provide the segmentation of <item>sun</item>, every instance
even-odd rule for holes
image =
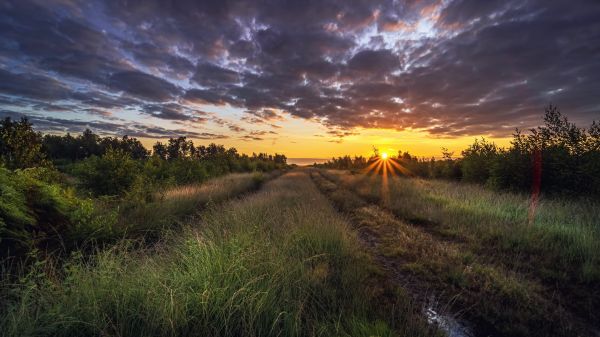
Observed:
[[[384,160],[387,160],[388,158],[388,154],[384,152],[381,154],[381,158]]]

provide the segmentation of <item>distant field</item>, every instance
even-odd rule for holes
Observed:
[[[320,164],[325,162],[329,159],[323,158],[287,158],[287,162],[290,164],[295,164],[299,166],[304,166],[311,165],[315,163]]]

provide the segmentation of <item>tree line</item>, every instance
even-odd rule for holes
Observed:
[[[461,153],[461,158],[453,159],[453,154],[443,148],[441,159],[416,157],[407,152],[400,152],[391,158],[407,170],[396,174],[415,176],[425,178],[438,178],[482,184],[496,189],[527,192],[539,184],[540,191],[549,194],[562,194],[600,197],[600,124],[594,121],[589,128],[580,128],[565,117],[556,106],[550,105],[544,111],[544,125],[524,132],[517,129],[508,148],[503,148],[483,138],[477,139]],[[327,168],[361,170],[369,166],[374,161],[379,159],[375,153],[371,158],[345,156],[332,159],[318,166]]]
[[[25,118],[16,121],[9,118],[0,121],[0,260],[5,257],[23,257],[38,251],[55,250],[68,251],[88,242],[113,242],[138,226],[135,217],[129,215],[138,213],[161,202],[161,191],[185,184],[196,184],[221,175],[236,172],[256,172],[256,182],[260,180],[263,172],[286,168],[286,156],[279,154],[254,154],[250,156],[238,153],[236,149],[214,144],[196,146],[192,141],[184,137],[172,138],[165,143],[157,142],[152,151],[146,149],[138,139],[131,137],[103,137],[89,130],[74,136],[70,134],[60,135],[43,134],[34,130],[32,124]]]
[[[157,142],[151,151],[145,148],[139,140],[133,137],[102,137],[88,129],[79,135],[74,136],[68,133],[64,135],[42,134],[33,130],[33,125],[25,118],[17,121],[7,118],[0,122],[0,165],[10,170],[37,167],[54,167],[77,178],[81,186],[95,195],[121,195],[137,184],[151,185],[180,184],[200,182],[213,177],[232,172],[267,171],[287,166],[286,155],[261,153],[249,155],[238,153],[237,149],[214,144],[196,146],[193,142],[185,137],[169,138],[166,143]]]

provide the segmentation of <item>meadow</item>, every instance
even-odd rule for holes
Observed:
[[[392,285],[364,251],[346,221],[317,190],[306,173],[295,171],[269,182],[257,193],[208,207],[176,233],[166,234],[159,243],[145,249],[132,249],[124,242],[104,251],[99,251],[90,258],[73,257],[60,267],[40,262],[16,283],[3,282],[3,302],[0,329],[4,336],[157,336],[433,336],[437,332],[426,323],[403,290]],[[166,193],[186,201],[195,194],[186,189]],[[230,194],[230,186],[219,183],[215,189],[222,195]]]
[[[399,276],[400,282],[417,294],[436,292],[452,311],[458,312],[471,322],[482,335],[585,335],[597,328],[600,281],[600,266],[598,252],[600,247],[598,203],[587,199],[541,198],[533,215],[529,196],[524,194],[491,191],[478,185],[446,181],[351,173],[347,171],[319,170],[312,173],[313,179],[341,211],[348,214],[374,248],[373,252]]]

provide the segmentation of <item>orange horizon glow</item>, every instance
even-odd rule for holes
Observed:
[[[336,136],[336,132],[318,120],[295,117],[282,111],[277,111],[279,118],[270,124],[243,121],[245,114],[241,109],[225,106],[219,107],[201,104],[197,108],[222,117],[220,123],[209,121],[203,124],[188,124],[189,131],[204,132],[226,136],[225,138],[203,139],[188,138],[198,145],[205,145],[213,142],[228,147],[235,147],[239,153],[279,153],[291,158],[303,158],[328,159],[345,155],[371,157],[373,146],[392,157],[397,155],[399,151],[407,151],[418,157],[441,157],[441,147],[449,149],[457,157],[477,138],[484,137],[502,147],[508,146],[512,137],[508,136],[499,138],[489,134],[476,134],[465,136],[447,136],[431,133],[426,129],[416,129],[408,128],[400,130],[391,128],[356,128],[347,130],[343,137]],[[260,132],[259,138],[244,139],[242,134],[228,128],[228,123],[235,123],[247,131]],[[149,149],[157,140],[165,143],[166,139],[141,138],[142,143]],[[172,128],[181,128],[181,125],[172,124]],[[165,123],[154,118],[156,122]]]
[[[263,140],[244,141],[234,137],[222,139],[197,139],[189,137],[197,145],[205,145],[211,143],[221,144],[227,147],[234,147],[241,153],[249,154],[256,153],[280,153],[285,155],[289,158],[303,158],[326,159],[348,155],[369,157],[373,155],[373,147],[378,148],[389,157],[397,156],[399,151],[407,151],[413,156],[429,158],[433,157],[437,158],[441,157],[441,148],[443,147],[454,153],[453,157],[461,157],[461,151],[465,149],[477,139],[484,137],[502,147],[510,146],[511,137],[495,138],[488,135],[477,135],[448,138],[443,138],[431,135],[425,131],[415,130],[364,129],[358,130],[356,135],[347,136],[342,139],[327,135],[322,136],[325,132],[323,127],[311,125],[313,123],[308,123],[310,128],[299,127],[283,128],[277,137],[270,137]],[[139,138],[145,146],[150,149],[158,141],[164,142],[168,139]]]

